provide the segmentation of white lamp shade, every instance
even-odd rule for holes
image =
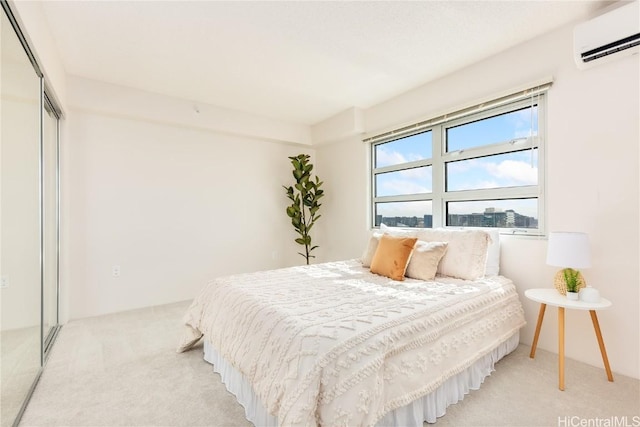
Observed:
[[[547,256],[546,264],[554,266],[578,269],[583,268],[587,268],[591,266],[591,259],[588,235],[584,233],[574,232],[551,232],[548,239]]]

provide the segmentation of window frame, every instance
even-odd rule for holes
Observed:
[[[447,227],[447,202],[521,199],[530,198],[537,198],[538,212],[538,228],[495,228],[504,234],[531,235],[535,236],[544,235],[546,228],[545,188],[546,132],[547,99],[546,90],[535,95],[525,97],[484,110],[458,116],[448,120],[445,118],[427,126],[422,126],[413,133],[405,132],[394,137],[392,132],[390,136],[370,142],[370,194],[371,226],[376,229],[376,204],[387,202],[432,201],[432,227]],[[529,185],[466,190],[446,191],[446,164],[453,162],[535,149],[537,148],[538,185]],[[537,104],[537,135],[507,140],[471,148],[446,152],[446,135],[447,129],[530,107]],[[428,131],[432,131],[432,158],[376,168],[376,148],[380,145]],[[432,192],[390,196],[376,196],[376,178],[378,174],[405,170],[423,166],[431,166],[432,174]]]

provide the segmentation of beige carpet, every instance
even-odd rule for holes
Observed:
[[[175,348],[181,329],[180,320],[189,302],[185,302],[69,322],[61,331],[45,370],[20,425],[25,426],[249,426],[242,408],[220,383],[220,378],[202,358],[202,347],[183,354],[175,354]],[[627,422],[619,425],[640,426],[640,381],[614,374],[616,382],[608,383],[603,369],[568,360],[566,366],[566,391],[562,392],[557,389],[557,355],[538,349],[535,361],[528,358],[529,346],[521,345],[516,351],[498,363],[496,372],[486,379],[480,391],[471,392],[462,402],[449,407],[446,415],[438,420],[437,426],[557,426],[612,425],[614,419]],[[611,420],[596,424],[595,418]]]

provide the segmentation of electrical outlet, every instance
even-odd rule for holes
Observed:
[[[1,277],[0,280],[0,288],[7,288],[9,286],[8,281],[9,280],[5,277]]]
[[[112,268],[112,276],[115,277],[119,277],[121,272],[120,267],[119,265],[114,265]]]

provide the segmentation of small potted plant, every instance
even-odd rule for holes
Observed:
[[[565,284],[567,293],[566,292],[567,299],[572,300],[578,300],[579,296],[578,292],[581,286],[580,275],[579,271],[571,268],[566,268],[562,271],[563,275]]]

